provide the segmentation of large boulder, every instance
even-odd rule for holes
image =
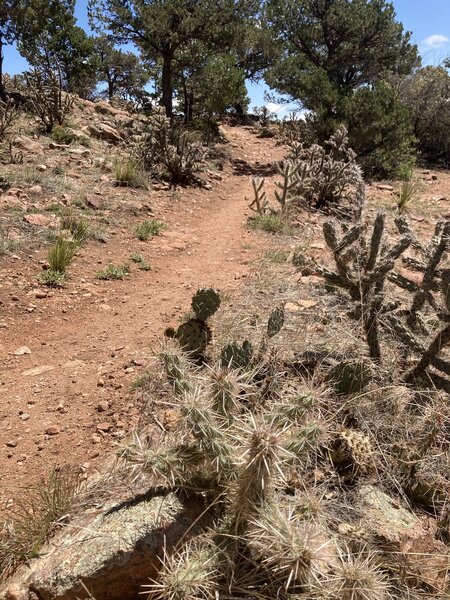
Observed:
[[[86,588],[96,600],[135,600],[148,580],[156,576],[160,563],[159,558],[165,546],[170,547],[184,535],[195,533],[193,525],[203,508],[195,504],[185,505],[173,494],[158,496],[137,498],[120,505],[89,511],[63,529],[42,549],[41,557],[33,560],[19,569],[13,577],[0,587],[0,600],[75,600],[86,597]]]
[[[122,140],[122,136],[117,129],[105,123],[98,123],[96,124],[89,124],[89,130],[90,134],[96,138],[111,142],[111,143],[116,144],[120,143]]]

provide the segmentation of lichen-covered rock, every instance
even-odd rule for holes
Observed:
[[[143,584],[156,575],[163,546],[171,546],[184,535],[201,512],[201,508],[193,506],[185,507],[174,494],[140,500],[136,499],[125,504],[92,511],[73,521],[43,548],[41,557],[20,568],[12,578],[0,587],[0,600],[31,600],[37,597],[41,600],[75,600],[86,597],[85,586],[96,600],[129,600],[137,598]]]
[[[375,536],[386,551],[392,552],[393,559],[397,559],[408,572],[408,577],[419,579],[436,590],[442,591],[446,584],[448,572],[450,567],[450,554],[444,543],[436,539],[437,523],[432,517],[426,517],[420,518],[386,494],[374,486],[370,485],[364,485],[359,489],[357,501],[364,518],[363,524],[364,528],[371,536]]]

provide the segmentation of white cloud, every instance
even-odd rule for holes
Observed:
[[[272,113],[276,114],[285,110],[285,105],[283,104],[279,104],[271,102],[269,102],[265,104],[266,108]]]
[[[440,34],[434,34],[424,39],[423,44],[429,48],[436,49],[441,47],[445,45],[450,41],[448,37],[444,35]]]

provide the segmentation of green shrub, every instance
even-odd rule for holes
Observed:
[[[151,268],[150,264],[146,262],[142,255],[139,253],[135,252],[131,254],[130,259],[137,264],[138,264],[140,270],[146,271],[151,270]]]
[[[115,162],[115,186],[144,187],[147,185],[147,180],[142,168],[141,168],[136,160],[130,158],[126,159],[122,159],[118,158]]]
[[[50,247],[48,253],[49,270],[63,274],[64,274],[80,247],[81,243],[76,240],[69,240],[60,235]]]
[[[151,237],[158,235],[166,228],[166,224],[157,220],[153,219],[151,220],[147,220],[142,223],[138,224],[135,229],[135,233],[138,239],[142,241],[147,241]]]
[[[285,219],[281,216],[277,214],[273,213],[266,213],[268,214],[259,215],[252,217],[248,220],[249,227],[252,229],[258,229],[270,233],[274,234],[279,233],[288,233],[290,228],[288,224]]]
[[[59,125],[55,125],[52,130],[50,136],[54,141],[60,144],[70,144],[77,141],[77,135],[71,130],[66,127]]]
[[[122,266],[118,265],[114,265],[110,264],[104,269],[100,271],[96,274],[97,279],[104,280],[124,280],[125,276],[129,274],[129,267],[125,265]]]
[[[49,287],[62,287],[65,280],[65,274],[51,269],[47,269],[43,271],[38,275],[38,282]]]

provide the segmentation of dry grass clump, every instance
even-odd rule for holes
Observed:
[[[4,577],[13,571],[18,565],[39,555],[39,551],[50,536],[67,521],[77,506],[82,488],[79,475],[69,468],[54,468],[46,479],[22,491],[21,495],[17,498],[6,520],[1,524],[0,533],[0,577]]]

